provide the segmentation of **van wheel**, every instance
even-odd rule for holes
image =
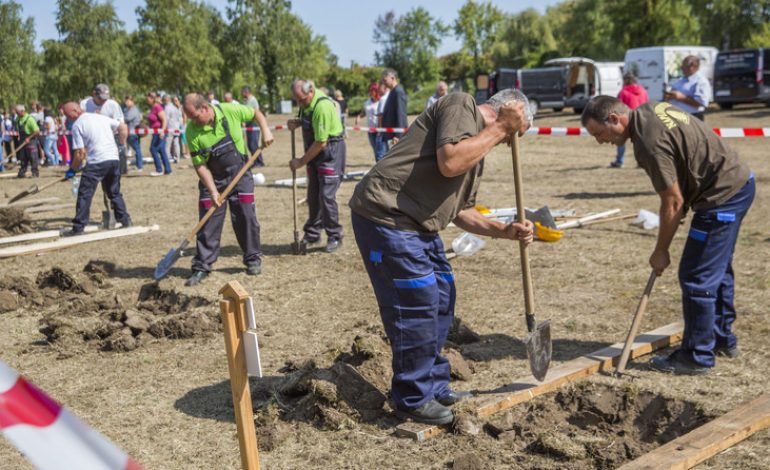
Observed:
[[[580,108],[574,107],[573,110],[574,114],[582,114],[584,108]]]
[[[562,112],[563,110],[562,106],[557,108],[553,108],[554,111],[557,112]],[[769,106],[770,104],[770,103],[768,104]]]
[[[530,99],[529,104],[530,111],[533,117],[536,115],[539,109],[539,103],[535,100],[531,100]]]
[[[719,105],[720,109],[727,110],[729,110],[733,108],[733,103],[719,103]]]

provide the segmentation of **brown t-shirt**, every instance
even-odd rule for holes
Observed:
[[[437,149],[446,144],[453,144],[476,135],[484,128],[483,116],[470,95],[463,93],[451,93],[424,112],[410,126],[408,132],[369,172],[356,187],[349,205],[354,212],[374,222],[393,228],[424,233],[436,233],[446,227],[461,210],[474,206],[483,166],[483,160],[465,174],[449,178],[440,173],[437,161]]]
[[[740,160],[736,152],[725,144],[722,139],[701,121],[669,103],[650,102],[632,111],[629,117],[630,137],[633,143],[635,158],[651,179],[656,193],[669,189],[677,180],[687,208],[691,207],[695,210],[703,210],[715,207],[725,202],[738,192],[748,180],[750,173],[748,165]]]

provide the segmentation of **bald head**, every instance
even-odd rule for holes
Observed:
[[[190,93],[184,96],[183,105],[185,114],[194,122],[199,125],[205,125],[213,122],[215,114],[210,104],[204,96],[198,93]]]
[[[67,119],[71,121],[75,121],[83,112],[78,102],[70,101],[63,104],[61,108],[63,112]]]
[[[311,103],[315,93],[315,89],[313,81],[309,80],[297,79],[292,84],[292,92],[295,100],[302,106],[307,106]]]

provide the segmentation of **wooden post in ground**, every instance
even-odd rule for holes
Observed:
[[[243,345],[242,336],[247,327],[245,312],[245,303],[249,296],[238,281],[230,281],[218,292],[224,297],[220,302],[221,317],[224,329],[225,340],[231,387],[239,444],[242,466],[243,470],[259,470],[259,456],[253,414],[253,410],[248,379],[246,361]]]

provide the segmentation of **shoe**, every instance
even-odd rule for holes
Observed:
[[[435,400],[431,400],[422,406],[413,410],[403,410],[396,408],[394,414],[403,419],[410,419],[417,422],[438,425],[449,424],[453,421],[454,416],[451,410]]]
[[[208,276],[208,272],[203,271],[193,270],[193,274],[185,281],[185,286],[194,286],[200,283],[204,279]]]
[[[128,228],[133,226],[134,225],[130,217],[129,217],[124,220],[120,222],[122,226],[122,228]]]
[[[616,161],[614,161],[609,164],[610,169],[611,168],[621,168],[623,167],[623,163],[620,163]]]
[[[736,358],[740,356],[740,349],[736,346],[732,347],[718,346],[714,348],[714,353],[718,356],[726,357],[730,359]]]
[[[333,253],[335,252],[339,249],[342,244],[342,240],[340,239],[329,239],[327,244],[325,248],[325,252],[328,253]]]
[[[679,349],[667,356],[661,356],[650,359],[649,366],[652,370],[679,375],[707,375],[711,368],[697,365],[683,356]]]
[[[249,263],[246,270],[247,274],[252,275],[259,275],[261,272],[261,261],[262,260],[258,259],[257,260],[251,263]]]
[[[154,177],[158,176],[162,176],[163,174],[162,172],[152,171],[151,173],[150,171],[150,176]]]
[[[473,393],[466,391],[450,391],[446,396],[436,399],[440,404],[447,407],[455,404],[466,399],[473,397]]]
[[[317,241],[319,240],[311,241],[308,240],[305,238],[300,239],[299,252],[302,255],[306,255],[309,247],[319,242]]]
[[[73,227],[70,231],[63,232],[62,235],[65,236],[76,236],[84,234],[84,228],[80,227],[81,228],[77,228]]]

